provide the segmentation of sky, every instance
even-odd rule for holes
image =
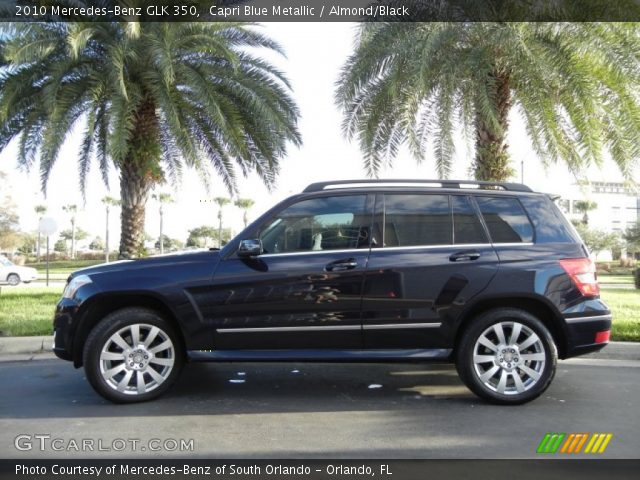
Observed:
[[[340,128],[342,116],[334,102],[335,83],[341,68],[353,48],[357,25],[346,23],[268,23],[261,27],[263,31],[281,44],[288,58],[268,56],[286,73],[292,84],[293,95],[301,111],[299,126],[303,141],[301,148],[291,147],[281,163],[281,173],[275,190],[270,194],[255,175],[239,181],[239,197],[252,198],[256,203],[248,215],[251,221],[279,201],[302,190],[310,183],[327,180],[366,178],[361,155],[356,143],[345,140]],[[77,225],[90,233],[89,241],[97,235],[104,239],[105,221],[104,208],[100,201],[106,194],[119,198],[117,173],[113,170],[110,175],[111,191],[106,190],[96,166],[92,170],[88,183],[87,199],[84,203],[78,185],[77,154],[79,147],[79,135],[74,132],[69,135],[51,175],[48,185],[46,199],[41,191],[38,169],[26,173],[18,169],[15,142],[0,153],[0,169],[8,174],[8,181],[0,187],[0,195],[10,192],[21,220],[21,228],[26,231],[37,231],[37,219],[33,206],[40,204],[48,205],[47,216],[55,218],[59,230],[70,228],[69,217],[62,210],[63,205],[78,204]],[[165,207],[164,232],[171,237],[186,240],[189,229],[204,225],[217,225],[217,207],[210,201],[215,196],[229,196],[220,181],[214,181],[212,191],[207,193],[194,172],[186,170],[181,185],[175,186],[165,185],[155,191],[171,193],[176,202]],[[533,151],[517,111],[512,110],[510,120],[509,148],[518,176],[513,181],[520,181],[521,165],[524,171],[524,182],[535,190],[560,194],[576,180],[566,167],[559,165],[546,169]],[[379,178],[437,178],[435,164],[427,158],[419,166],[406,150],[402,150],[392,167],[382,171]],[[461,138],[457,142],[457,152],[451,179],[469,179],[470,157]],[[622,181],[616,165],[607,163],[601,170],[594,167],[588,172],[589,178],[610,181]],[[145,229],[152,236],[157,238],[159,230],[158,204],[149,199]],[[225,226],[238,233],[242,228],[242,212],[235,207],[229,206],[224,209]],[[111,248],[116,248],[119,237],[119,208],[111,213]]]

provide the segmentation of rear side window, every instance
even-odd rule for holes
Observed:
[[[384,247],[432,245],[450,245],[452,241],[452,219],[448,195],[392,195],[385,195]]]
[[[474,210],[471,204],[469,197],[456,196],[451,197],[453,215],[454,237],[454,244],[466,244],[487,243],[486,235],[481,223]]]
[[[581,243],[581,240],[576,236],[572,227],[568,222],[559,209],[548,196],[524,196],[520,199],[534,225],[536,233],[536,243]]]
[[[533,242],[533,228],[520,202],[515,198],[478,196],[476,199],[492,239],[493,243],[528,243]]]

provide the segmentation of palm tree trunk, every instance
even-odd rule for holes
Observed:
[[[157,140],[159,136],[159,128],[155,105],[152,100],[147,99],[141,103],[135,116],[135,125],[129,147],[129,153],[120,166],[120,184],[122,205],[121,216],[121,236],[119,254],[119,258],[131,258],[143,255],[144,239],[145,208],[151,187],[163,177],[158,165],[160,151]]]
[[[123,166],[121,169],[120,182],[122,203],[121,220],[121,236],[119,258],[132,258],[140,255],[144,242],[144,232],[145,206],[151,186],[150,182],[136,170],[135,166]]]
[[[514,173],[510,165],[506,136],[508,129],[508,116],[511,106],[510,78],[508,74],[502,73],[493,73],[490,79],[493,89],[494,110],[496,114],[499,128],[494,127],[482,114],[477,108],[475,125],[476,135],[476,154],[474,162],[474,172],[476,180],[499,181],[507,181]]]

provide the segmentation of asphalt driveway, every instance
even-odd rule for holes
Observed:
[[[146,448],[150,439],[166,440],[191,440],[192,451],[161,451],[162,456],[285,458],[298,457],[389,458],[536,458],[536,447],[547,432],[609,432],[614,435],[602,458],[637,458],[640,447],[640,362],[631,360],[576,359],[560,363],[556,378],[547,393],[533,403],[517,407],[501,407],[483,404],[462,385],[451,365],[387,364],[194,364],[186,367],[177,385],[165,396],[148,404],[112,405],[93,393],[81,370],[74,370],[68,362],[51,359],[20,362],[0,362],[0,458],[57,458],[78,456],[78,452],[68,446],[89,439],[111,449],[115,440],[138,440],[134,451],[129,443],[122,453],[113,450],[81,452],[82,457],[152,457],[159,454]],[[49,437],[43,451],[33,436],[42,434]],[[28,439],[22,450],[16,449],[15,442],[19,434]],[[51,448],[50,441],[58,438],[58,451]]]

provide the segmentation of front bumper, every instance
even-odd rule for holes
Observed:
[[[612,324],[612,316],[610,312],[591,315],[574,315],[565,317],[568,340],[568,346],[565,358],[573,357],[600,350],[608,344],[608,335],[603,335],[603,332],[610,332]],[[603,336],[606,340],[602,340]]]
[[[62,298],[56,307],[54,322],[54,340],[53,351],[56,356],[64,360],[72,360],[74,328],[74,324],[73,320],[78,308],[78,304],[74,301],[70,299]]]

